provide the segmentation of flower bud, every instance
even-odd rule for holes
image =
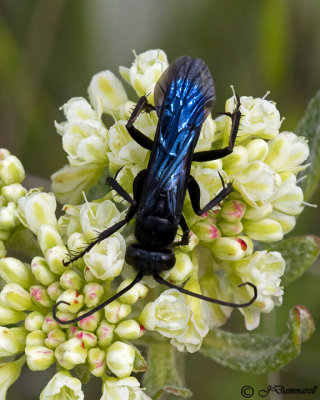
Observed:
[[[287,234],[293,230],[296,224],[296,218],[293,216],[285,214],[281,212],[275,211],[274,211],[270,214],[269,218],[278,222],[281,226],[283,234]]]
[[[51,272],[47,263],[43,257],[35,257],[32,259],[31,266],[32,272],[33,274],[36,278],[38,282],[45,286],[48,286],[54,282],[56,278],[54,274]]]
[[[25,172],[23,166],[17,157],[11,155],[3,159],[0,163],[0,178],[2,182],[6,185],[9,185],[15,183],[19,183],[23,181],[25,177]]]
[[[259,161],[253,161],[244,168],[235,172],[234,177],[233,186],[242,196],[246,203],[253,207],[270,200],[271,197],[274,193],[276,188],[279,184],[279,177],[266,163]]]
[[[166,337],[170,337],[170,338],[181,335],[185,331],[190,315],[190,311],[187,306],[184,296],[175,289],[170,289],[165,291],[153,302],[148,303],[144,308],[138,319],[146,329],[154,330]]]
[[[232,223],[237,222],[239,222],[242,218],[243,217],[246,210],[246,205],[242,202],[238,200],[230,200],[228,201],[224,201],[220,212],[219,216],[223,218],[227,221]]]
[[[114,332],[122,339],[128,340],[132,340],[136,339],[140,337],[144,334],[145,330],[145,328],[137,322],[132,319],[130,320],[121,321],[116,327]]]
[[[42,325],[44,321],[45,318],[43,314],[37,311],[33,311],[26,316],[25,321],[25,328],[29,331],[41,330],[42,329]]]
[[[48,295],[45,287],[40,285],[34,285],[30,287],[30,294],[33,300],[36,304],[44,307],[49,308],[53,307],[54,303],[49,297]]]
[[[236,222],[228,222],[221,219],[219,222],[219,227],[224,236],[232,236],[239,235],[243,230],[243,226],[241,222],[240,221]]]
[[[52,284],[48,286],[47,291],[47,292],[49,296],[52,301],[56,301],[58,298],[63,292],[63,291],[60,285],[60,282],[56,281],[58,282],[53,282]]]
[[[247,256],[252,254],[253,252],[254,246],[253,242],[250,237],[246,236],[240,236],[236,237],[236,239],[241,246],[241,247],[244,252],[244,256]]]
[[[66,290],[71,289],[78,291],[83,287],[84,282],[80,274],[73,270],[67,270],[61,275],[60,280],[60,284],[62,288]]]
[[[88,241],[85,235],[78,232],[74,232],[68,237],[67,246],[68,250],[71,252],[80,252],[84,249],[83,248],[87,246]],[[77,260],[73,262],[73,267],[75,267],[81,271],[84,269],[85,265],[83,258],[82,257]],[[73,229],[72,224],[69,219],[69,221],[67,221],[67,225],[69,229]],[[78,226],[77,229],[81,230],[81,226]],[[62,217],[58,220],[60,221]],[[61,232],[61,227],[60,230]]]
[[[243,222],[245,232],[249,237],[255,240],[266,242],[280,241],[283,237],[283,233],[282,228],[280,223],[270,218],[266,218],[258,221],[253,221],[247,220]]]
[[[6,207],[0,207],[0,226],[2,230],[11,230],[15,228],[15,227],[19,222],[15,215],[15,210],[16,212],[17,207],[15,203],[10,202]]]
[[[190,276],[193,270],[193,265],[191,261],[189,256],[187,254],[180,252],[176,252],[178,253],[175,253],[176,258],[176,262],[174,266],[169,272],[168,276],[165,278],[170,280],[169,281],[177,283],[181,283],[187,280]]]
[[[201,220],[195,224],[192,228],[195,234],[202,241],[208,243],[213,242],[211,241],[217,238],[222,236],[221,235],[221,234],[215,223],[215,220],[211,218],[206,218],[201,221]]]
[[[92,273],[89,267],[85,266],[87,267],[84,267],[83,274],[86,282],[90,283],[91,282],[96,282],[97,280],[97,279]]]
[[[278,211],[286,214],[293,215],[297,215],[301,213],[303,209],[302,202],[303,204],[303,192],[301,188],[296,185],[296,176],[292,173],[283,173],[279,176],[281,177],[281,183],[280,187],[273,197],[272,202],[273,208]]]
[[[129,315],[131,311],[131,306],[128,304],[122,303],[116,300],[104,307],[105,313],[105,318],[106,318],[108,322],[115,323]]]
[[[82,192],[87,190],[97,183],[102,174],[103,166],[98,166],[95,164],[89,164],[78,167],[74,167],[68,164],[56,172],[51,177],[52,185],[52,189],[54,192],[58,201],[62,204],[73,203],[80,203],[83,199]],[[65,229],[68,230],[69,226]]]
[[[0,324],[3,325],[15,324],[25,319],[26,315],[24,312],[11,309],[11,308],[4,306],[0,304]]]
[[[47,333],[57,328],[58,328],[58,324],[53,317],[52,313],[48,313],[44,319],[42,326],[42,330]]]
[[[104,349],[106,349],[112,341],[113,339],[113,330],[114,332],[115,325],[111,324],[104,320],[103,319],[100,323],[96,333],[97,333],[98,337],[98,345]]]
[[[97,377],[101,377],[105,374],[106,364],[106,354],[104,351],[97,347],[93,348],[88,351],[88,362],[91,374],[92,374]]]
[[[120,105],[128,101],[127,95],[121,82],[111,71],[106,70],[94,75],[91,81],[88,89],[90,100],[95,109],[102,112],[113,115]]]
[[[89,103],[85,98],[79,97],[72,98],[59,109],[62,109],[66,118],[69,122],[74,121],[79,121],[89,119],[97,119],[98,116]]]
[[[84,297],[80,293],[75,290],[70,289],[65,291],[61,294],[57,300],[57,302],[63,301],[69,303],[69,305],[67,304],[60,304],[58,307],[59,309],[64,311],[68,311],[72,313],[76,313],[81,309],[83,305],[83,301]]]
[[[6,396],[8,388],[17,380],[20,375],[21,369],[25,362],[25,356],[23,356],[15,361],[13,361],[9,362],[0,364],[0,398],[2,399],[6,399]]]
[[[75,318],[76,316],[76,315],[68,311],[62,311],[58,310],[56,314],[59,319],[66,322],[71,320]],[[66,324],[68,325],[63,325],[63,327],[70,327],[70,324]],[[58,322],[57,324],[59,324],[56,326],[61,327]]]
[[[62,370],[54,375],[54,376],[49,382],[40,395],[40,400],[55,400],[59,399],[78,400],[84,400],[84,395],[81,389],[81,383],[79,379],[72,377],[68,371]]]
[[[31,271],[20,261],[18,259],[11,257],[7,257],[0,260],[0,276],[8,283],[12,282],[20,284],[24,289],[28,289],[33,280]]]
[[[144,285],[141,283],[136,283],[132,288],[120,297],[119,296],[119,301],[128,304],[132,304],[136,303],[139,299],[143,299],[146,295],[148,291],[148,287]],[[131,279],[127,279],[123,281],[120,284],[117,289],[117,293],[118,293],[130,284],[132,281]]]
[[[61,124],[56,123],[55,125],[58,131],[62,136],[62,140],[63,148],[68,155],[68,160],[72,166],[77,167],[85,166],[89,164],[100,164],[104,165],[108,162],[107,153],[107,130],[101,122],[100,120],[84,119],[76,121],[72,121]]]
[[[129,345],[119,341],[117,341],[110,346],[107,351],[107,355],[106,359],[108,368],[118,377],[121,378],[129,376],[132,372],[135,355],[135,351],[133,347]]]
[[[266,217],[271,214],[272,210],[273,209],[272,204],[268,203],[259,207],[248,207],[247,205],[246,211],[244,217],[246,219],[253,220],[253,221],[262,219]]]
[[[92,315],[88,317],[81,319],[78,323],[79,328],[83,330],[92,332],[96,330],[97,326],[100,321],[101,317],[100,312],[97,312]],[[90,310],[84,310],[79,313],[78,316],[80,316]]]
[[[212,243],[211,248],[213,253],[216,258],[223,260],[237,260],[241,259],[244,255],[244,252],[242,244],[235,238],[223,237],[217,239]]]
[[[161,50],[150,50],[136,56],[135,60],[130,68],[120,67],[119,71],[122,76],[128,83],[132,85],[138,96],[142,96],[146,94],[146,93],[150,93],[149,99],[153,104],[153,96],[154,86],[168,66],[167,55]]]
[[[181,250],[181,251],[186,252],[190,252],[198,245],[199,241],[199,237],[192,231],[190,231],[189,240],[189,241],[188,245],[182,247]]]
[[[26,195],[27,191],[20,183],[13,183],[2,188],[1,193],[5,198],[7,202],[12,202],[16,203],[20,197],[22,197]]]
[[[51,366],[55,361],[54,352],[50,349],[44,346],[29,346],[25,348],[25,352],[27,357],[27,363],[30,370],[34,371],[38,371],[45,370]]]
[[[46,253],[45,256],[47,262],[51,271],[55,274],[59,275],[63,274],[66,270],[66,268],[63,264],[63,260],[67,259],[68,252],[65,246],[60,245],[49,249]],[[69,269],[71,268],[70,266]]]
[[[56,348],[55,352],[55,356],[57,360],[62,367],[66,369],[71,369],[75,367],[75,365],[85,363],[87,356],[87,351],[80,340],[76,338],[73,338],[61,344]]]
[[[25,347],[26,339],[28,332],[23,326],[17,326],[19,327],[14,327],[10,329],[11,332],[15,338],[23,348]]]
[[[268,140],[273,138],[278,134],[281,124],[280,115],[274,102],[266,100],[263,98],[254,98],[250,96],[241,96],[240,100],[241,124],[241,129],[238,136],[239,140],[243,140],[251,136],[256,136]],[[235,96],[234,96],[226,101],[226,112],[233,112],[235,105]]]
[[[104,291],[103,287],[99,284],[95,282],[91,282],[86,284],[83,289],[83,294],[85,295],[84,300],[84,302],[88,308],[95,307],[99,302],[104,292]]]
[[[86,348],[90,348],[96,346],[97,342],[97,336],[91,332],[84,331],[78,330],[79,331],[75,332],[74,337],[78,338],[82,342],[85,347]]]
[[[192,353],[197,351],[201,346],[202,340],[207,334],[209,330],[208,323],[208,304],[188,295],[186,300],[188,308],[191,312],[191,317],[188,322],[187,328],[183,334],[178,336],[171,339],[170,343],[177,347],[180,352],[186,350]],[[192,276],[187,282],[184,287],[185,289],[195,293],[201,294],[201,290],[198,278]]]
[[[19,284],[15,283],[7,283],[3,288],[1,292],[0,297],[1,301],[7,306],[19,311],[31,310],[35,307],[32,302],[31,297],[27,291],[22,288]]]
[[[59,245],[63,246],[63,241],[58,231],[55,226],[54,226],[46,224],[40,226],[37,237],[41,250],[44,254],[51,248]]]
[[[241,146],[236,146],[231,154],[223,158],[223,169],[226,170],[229,175],[238,172],[248,164],[248,153],[245,147]]]
[[[26,196],[22,197],[18,200],[18,206],[17,215],[23,225],[27,226],[31,231],[37,235],[41,226],[45,224],[51,225],[55,227],[57,226],[57,220],[55,215],[56,205],[56,201],[55,197],[53,193],[49,193],[39,192],[38,190],[34,190],[29,192]]]
[[[14,332],[13,330],[5,327],[0,327],[0,357],[5,357],[14,355],[24,350],[24,343],[20,343],[20,342],[15,336]]]
[[[266,163],[278,173],[285,172],[291,172],[296,173],[306,168],[306,165],[300,165],[308,158],[309,154],[309,149],[307,141],[304,137],[295,135],[294,133],[288,132],[281,132],[276,138],[272,140],[268,143],[269,147],[269,153],[265,160],[265,164]]]
[[[11,155],[10,151],[4,148],[0,148],[0,162],[4,161],[3,160]]]
[[[268,145],[266,141],[262,139],[253,139],[255,140],[250,140],[246,147],[248,154],[248,160],[249,162],[259,160],[263,161],[266,157],[268,155],[269,149]]]
[[[34,330],[27,335],[26,340],[26,347],[37,346],[43,346],[45,345],[46,333],[41,330]]]
[[[53,349],[54,349],[62,343],[66,341],[66,333],[59,329],[54,329],[50,331],[49,331],[47,335],[47,338],[45,338],[45,344],[48,348]]]

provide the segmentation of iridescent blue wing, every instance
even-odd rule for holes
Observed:
[[[168,210],[172,217],[180,219],[192,158],[192,155],[198,139],[201,127],[213,106],[215,98],[214,87],[210,71],[202,59],[185,56],[175,60],[160,78],[156,85],[154,92],[155,105],[159,120],[155,137],[153,149],[151,153],[143,193],[141,197],[143,214],[147,215],[151,213],[159,198],[160,194],[167,196]]]

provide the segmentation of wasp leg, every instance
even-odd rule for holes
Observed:
[[[154,107],[148,103],[146,96],[142,96],[139,100],[134,109],[126,125],[126,128],[131,137],[139,144],[144,148],[148,150],[152,150],[153,145],[153,141],[137,129],[133,125],[143,109],[151,110]]]
[[[82,257],[92,249],[95,245],[99,243],[103,240],[109,237],[118,230],[125,225],[132,219],[135,214],[137,210],[138,206],[136,203],[135,203],[130,206],[126,215],[125,218],[112,226],[108,228],[99,234],[97,238],[90,243],[83,251],[78,252],[67,260],[68,261],[63,261],[63,266],[67,266]]]
[[[239,128],[241,115],[240,108],[240,101],[237,95],[237,103],[235,111],[232,114],[228,113],[223,113],[230,117],[232,121],[232,125],[230,134],[229,143],[227,147],[221,149],[217,149],[199,152],[193,154],[193,161],[198,161],[203,162],[216,160],[224,157],[232,153],[235,142]]]
[[[179,224],[181,227],[183,231],[183,232],[181,240],[177,241],[178,242],[173,242],[172,247],[182,246],[186,246],[189,244],[190,238],[190,230],[185,219],[183,215],[181,215]]]
[[[219,172],[220,178],[222,182],[223,189],[206,205],[201,209],[200,206],[200,188],[196,180],[191,176],[189,177],[188,188],[189,193],[192,206],[195,213],[200,216],[208,211],[218,204],[230,194],[233,190],[232,183],[225,184]]]
[[[136,203],[135,202],[132,198],[122,187],[117,181],[116,178],[108,177],[107,176],[106,183],[114,190],[123,198],[129,203],[132,205]]]
[[[245,303],[233,303],[221,300],[208,297],[188,290],[173,284],[163,279],[160,275],[156,273],[153,276],[156,281],[161,284],[165,285],[170,288],[173,288],[184,294],[209,302],[221,305],[226,306],[237,308],[246,307],[250,306],[257,298],[258,294],[257,287],[253,284],[249,282],[244,282],[237,287],[242,287],[247,285],[251,287],[254,291],[254,293],[250,301]]]

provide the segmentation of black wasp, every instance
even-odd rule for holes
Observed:
[[[170,283],[160,276],[161,272],[172,268],[175,264],[174,247],[187,245],[189,241],[189,229],[182,212],[186,191],[188,190],[194,212],[200,216],[221,202],[233,189],[231,183],[225,184],[221,176],[222,190],[204,207],[200,209],[200,189],[196,181],[190,174],[192,161],[209,161],[219,159],[232,153],[238,130],[241,114],[239,109],[240,103],[238,98],[236,110],[228,115],[232,121],[229,145],[224,148],[198,152],[194,153],[202,125],[213,108],[215,97],[214,84],[208,68],[202,59],[184,56],[175,60],[164,72],[155,86],[154,93],[155,106],[149,105],[146,96],[141,97],[134,109],[126,125],[127,130],[133,139],[144,148],[151,151],[148,167],[137,175],[133,183],[133,198],[121,187],[115,178],[107,177],[107,183],[130,204],[124,219],[100,233],[98,237],[82,251],[72,256],[64,265],[68,265],[90,251],[93,246],[107,238],[131,220],[136,214],[135,235],[138,243],[127,246],[125,261],[139,272],[132,283],[112,297],[93,309],[72,320],[62,321],[55,315],[59,303],[70,304],[64,301],[58,302],[53,309],[53,317],[61,324],[70,324],[89,316],[106,306],[129,290],[146,275],[152,275],[156,281],[183,293],[209,302],[232,307],[245,307],[251,305],[257,297],[257,289],[252,283],[246,282],[241,285],[250,285],[255,292],[250,302],[239,304],[231,303],[194,293]],[[150,111],[154,108],[159,118],[154,140],[154,142],[134,127],[134,123],[142,111]],[[174,241],[180,224],[183,234],[180,241]]]

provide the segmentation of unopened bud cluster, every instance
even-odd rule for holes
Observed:
[[[149,399],[132,374],[141,355],[131,343],[149,331],[155,331],[169,340],[180,351],[197,352],[209,328],[223,325],[232,313],[231,308],[209,304],[171,289],[163,291],[158,297],[146,297],[152,284],[149,280],[137,284],[129,291],[103,309],[75,324],[61,325],[54,320],[51,308],[59,301],[66,302],[59,305],[56,316],[67,321],[82,315],[131,283],[135,273],[124,261],[127,243],[132,240],[132,226],[125,227],[94,246],[89,252],[66,268],[65,263],[72,255],[82,251],[100,232],[122,220],[126,211],[118,194],[105,188],[105,196],[99,199],[93,198],[89,191],[102,178],[106,167],[111,175],[119,170],[116,181],[131,195],[134,177],[147,166],[148,153],[131,138],[124,126],[135,103],[130,101],[119,78],[109,70],[94,75],[88,89],[90,102],[82,97],[71,98],[62,108],[66,121],[55,124],[70,163],[52,175],[54,193],[44,193],[37,189],[27,191],[22,185],[24,171],[20,161],[6,150],[0,150],[0,275],[5,283],[0,295],[0,356],[6,357],[26,353],[16,361],[6,363],[2,370],[10,376],[6,383],[8,387],[17,379],[24,361],[32,371],[45,370],[56,362],[60,369],[42,392],[40,399],[62,398],[83,399],[80,381],[68,372],[74,367],[81,379],[89,373],[103,380],[102,399]],[[233,152],[223,159],[202,163],[193,163],[191,173],[200,185],[202,207],[221,191],[223,182],[232,182],[234,192],[212,210],[200,217],[194,214],[188,195],[185,201],[183,213],[191,230],[189,244],[175,250],[176,262],[173,268],[163,274],[164,278],[193,292],[235,303],[248,302],[254,294],[251,287],[237,287],[245,282],[250,282],[258,288],[258,298],[252,306],[239,310],[244,314],[246,327],[251,330],[258,326],[261,312],[269,312],[282,302],[281,278],[286,265],[279,252],[255,251],[253,241],[271,242],[280,240],[295,226],[295,217],[303,210],[303,194],[296,177],[309,153],[306,140],[290,132],[280,132],[281,117],[274,103],[265,99],[241,96],[240,101],[241,125]],[[140,96],[150,92],[148,99],[153,105],[153,89],[158,79],[169,64],[163,50],[151,50],[136,56],[131,68],[120,67],[120,74]],[[213,119],[210,115],[203,125],[195,152],[228,146],[231,124],[228,114]],[[26,263],[7,255],[6,243],[18,226],[31,231],[36,238],[39,253]],[[140,114],[134,125],[153,140],[158,120],[156,111]],[[226,101],[226,113],[232,113],[236,106],[236,95]],[[115,122],[110,126],[105,126],[102,115],[110,114]],[[57,200],[63,204],[64,215],[56,219]]]

